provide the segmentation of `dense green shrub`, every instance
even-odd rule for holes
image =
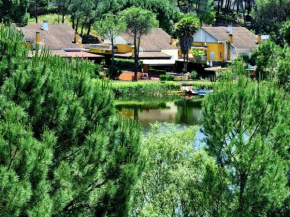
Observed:
[[[194,70],[192,72],[191,70],[190,76],[191,74],[191,79],[193,79],[197,77],[198,73]]]
[[[173,81],[174,80],[174,76],[170,75],[160,75],[160,77],[159,77],[161,81]]]
[[[200,75],[206,74],[206,72],[204,70],[207,66],[205,62],[188,62],[188,67],[187,71],[190,72],[194,70]],[[176,61],[175,67],[177,72],[182,72],[183,68],[183,62],[181,61]],[[186,73],[185,71],[184,73]]]
[[[172,81],[164,82],[165,83],[157,82],[147,82],[143,81],[145,82],[113,82],[112,84],[113,92],[114,92],[116,96],[135,95],[142,95],[146,96],[151,95],[165,95],[167,91],[175,91],[180,90],[181,85],[177,83]]]
[[[118,80],[118,78],[122,73],[123,72],[116,67],[116,66],[114,67],[110,66],[106,71],[105,73],[106,77],[107,77],[113,80]]]
[[[149,73],[153,73],[161,75],[165,75],[166,74],[166,70],[161,70],[150,68],[149,69]]]
[[[134,60],[132,59],[127,59],[115,58],[114,61],[115,66],[119,68],[121,70],[129,70],[133,71],[134,69]],[[141,70],[142,66],[142,62],[140,61],[138,61],[139,66],[139,70]]]

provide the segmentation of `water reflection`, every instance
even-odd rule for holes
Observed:
[[[190,99],[182,97],[169,98],[167,97],[155,97],[148,99],[118,99],[116,105],[117,109],[123,116],[137,120],[142,124],[145,130],[147,130],[150,128],[150,124],[156,122],[169,122],[178,124],[191,125],[199,125],[199,119],[202,117],[201,108],[202,99],[197,97]]]

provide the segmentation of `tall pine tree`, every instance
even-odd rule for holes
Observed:
[[[26,57],[27,51],[20,45],[21,39],[13,29],[1,27],[0,46],[2,54],[0,67],[1,87],[0,95],[1,99],[1,107],[0,135],[1,145],[0,154],[1,158],[0,165],[1,188],[0,201],[0,215],[11,216],[74,216],[84,215],[91,216],[126,216],[129,210],[129,203],[131,192],[139,176],[139,172],[142,167],[139,156],[140,152],[139,140],[141,131],[139,125],[129,121],[125,121],[116,115],[113,103],[113,95],[110,86],[107,82],[95,79],[95,66],[88,62],[79,63],[75,60],[71,63],[59,57],[51,57],[48,51],[43,51],[40,56],[36,54],[31,60]]]

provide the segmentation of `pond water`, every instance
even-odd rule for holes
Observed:
[[[192,98],[177,96],[179,97],[159,97],[143,98],[139,97],[139,99],[129,98],[117,99],[116,106],[119,112],[124,116],[128,118],[134,119],[140,122],[144,129],[144,133],[148,132],[150,128],[150,124],[157,122],[168,122],[178,124],[182,127],[183,126],[189,126],[196,125],[200,127],[200,121],[199,121],[202,117],[201,106],[202,108],[202,98],[198,97],[192,97]],[[197,137],[198,140],[202,140],[204,136],[199,130]]]

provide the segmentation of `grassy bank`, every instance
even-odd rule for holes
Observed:
[[[140,81],[136,82],[112,82],[112,87],[114,92],[116,96],[132,96],[136,95],[149,96],[156,95],[161,96],[166,95],[167,90],[168,91],[176,91],[180,90],[182,84],[174,82],[167,81],[169,82],[160,82],[156,81],[152,82],[144,81]]]
[[[186,84],[190,84],[190,86],[186,86],[189,88],[194,89],[212,89],[212,88],[214,84],[213,82],[209,81],[200,80],[196,80],[194,81],[188,81],[180,82],[180,84],[184,83]]]

